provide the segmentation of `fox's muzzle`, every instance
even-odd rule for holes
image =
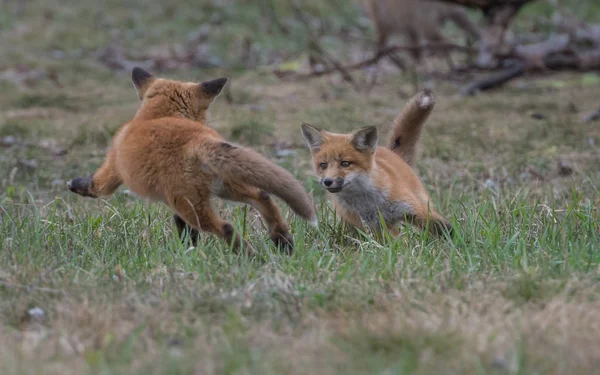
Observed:
[[[344,179],[339,177],[338,178],[334,178],[326,177],[321,180],[322,185],[329,191],[329,192],[334,193],[341,191],[344,184]]]

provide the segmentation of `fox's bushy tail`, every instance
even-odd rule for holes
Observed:
[[[242,181],[271,193],[280,198],[288,204],[296,214],[307,220],[313,225],[317,226],[317,217],[313,202],[303,187],[294,177],[291,173],[254,151],[225,141],[216,143],[207,165],[213,172],[227,180]]]
[[[397,154],[408,164],[412,166],[416,158],[417,144],[424,124],[431,112],[435,104],[435,96],[431,90],[425,89],[416,95],[407,103],[402,111],[394,120],[392,124],[392,128],[388,143],[388,147]]]

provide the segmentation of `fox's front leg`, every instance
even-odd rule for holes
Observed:
[[[106,159],[101,167],[92,175],[88,177],[78,177],[71,180],[67,183],[68,189],[73,192],[82,196],[96,198],[100,196],[106,196],[110,195],[122,184],[122,180],[117,171],[115,164],[115,157],[113,149],[111,149]]]

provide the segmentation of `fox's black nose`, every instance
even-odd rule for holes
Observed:
[[[333,183],[334,182],[332,178],[326,178],[323,180],[323,184],[327,187],[331,186]]]

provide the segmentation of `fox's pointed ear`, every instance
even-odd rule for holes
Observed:
[[[325,139],[320,129],[306,123],[302,123],[301,128],[302,134],[309,148],[313,151],[318,151],[320,147],[323,143]]]
[[[139,67],[134,67],[132,71],[132,81],[140,99],[141,100],[143,98],[144,94],[150,85],[156,78],[151,74]]]
[[[220,93],[227,82],[229,78],[223,77],[212,80],[206,81],[201,82],[199,86],[201,91],[206,95],[212,98],[216,97]]]
[[[378,129],[374,126],[368,126],[362,128],[358,130],[352,135],[351,139],[351,143],[357,150],[362,151],[375,151],[378,141]]]

